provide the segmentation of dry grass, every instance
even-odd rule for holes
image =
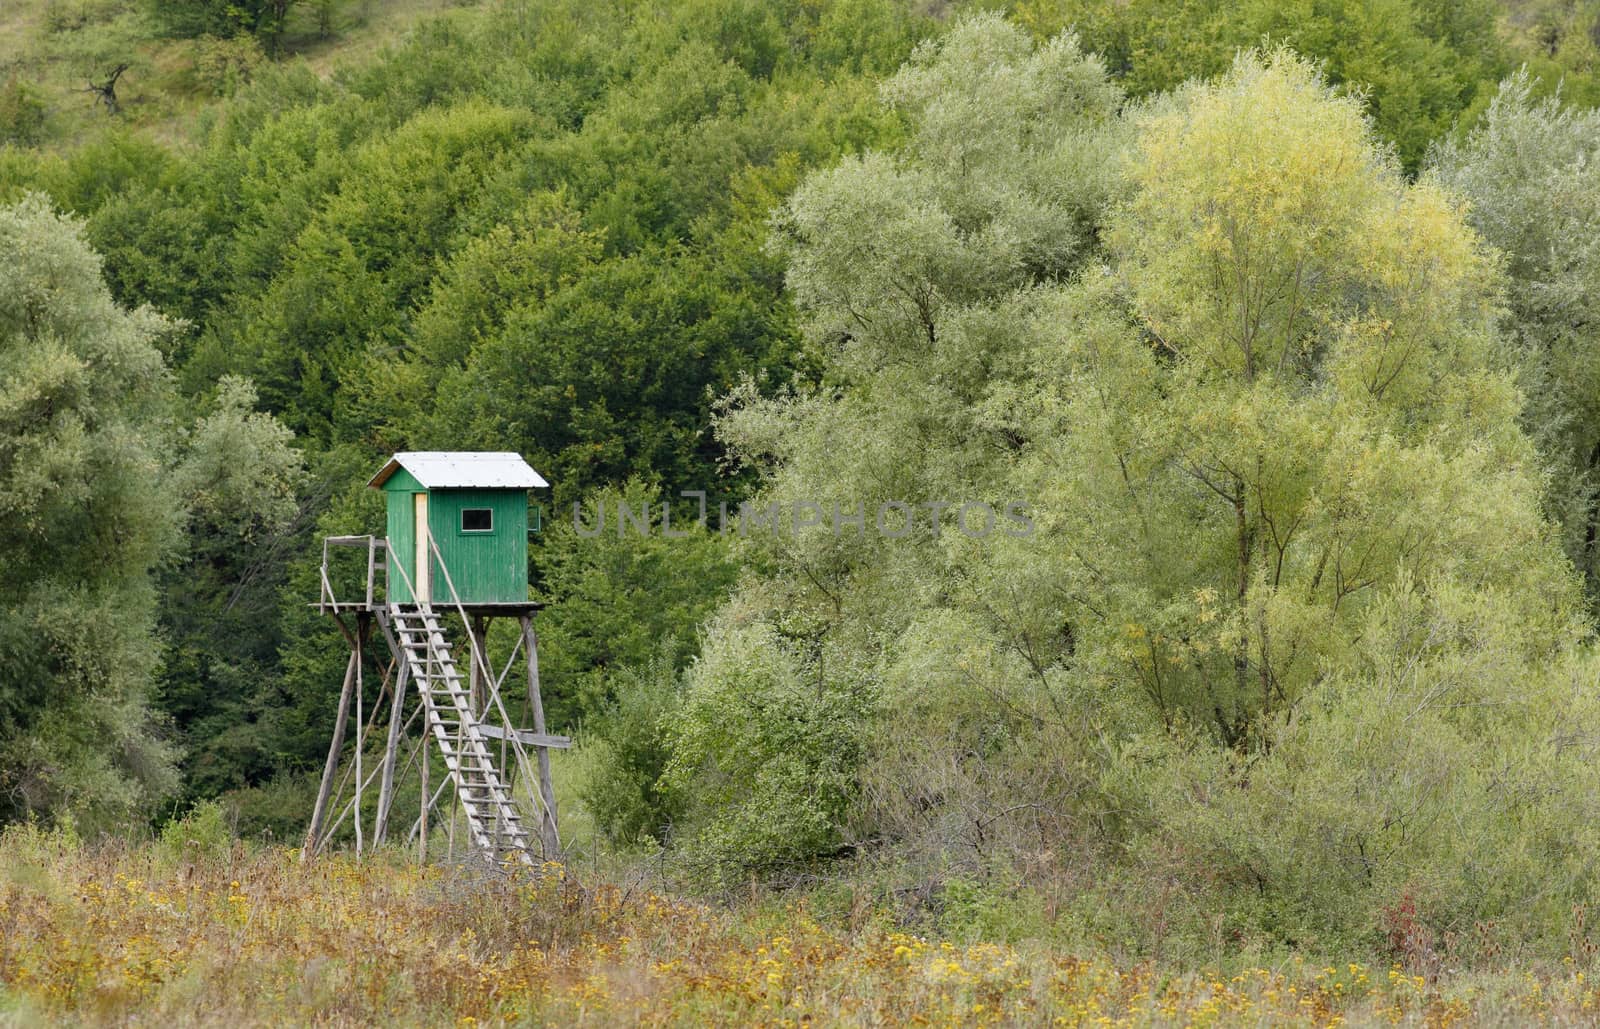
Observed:
[[[397,857],[357,861],[341,855],[304,867],[291,850],[214,847],[208,856],[160,844],[83,846],[67,836],[14,827],[0,836],[0,1022],[185,1024],[189,1025],[518,1023],[672,1025],[1279,1025],[1593,1022],[1598,998],[1576,971],[1545,979],[1511,976],[1436,986],[1394,970],[1292,966],[1224,976],[1166,972],[1146,964],[1123,967],[1038,946],[956,945],[883,929],[847,933],[821,925],[804,909],[725,911],[643,890],[579,882],[558,865],[518,876],[411,864]]]
[[[288,59],[302,59],[324,79],[340,67],[358,65],[399,41],[419,22],[478,5],[479,0],[353,0],[346,5],[345,15],[330,36],[323,38],[313,32],[302,11],[299,26],[291,26],[292,34],[284,41]]]

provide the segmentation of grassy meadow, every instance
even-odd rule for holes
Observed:
[[[868,904],[822,915],[804,894],[768,895],[717,905],[672,896],[641,873],[609,880],[552,863],[526,872],[416,863],[398,850],[359,860],[345,853],[303,865],[295,849],[244,844],[193,821],[153,842],[85,844],[69,832],[12,826],[0,840],[0,1024],[322,1025],[1065,1025],[1069,1026],[1308,1025],[1592,1024],[1600,992],[1572,962],[1543,970],[1432,977],[1395,965],[1326,965],[1298,958],[1270,967],[1175,968],[1068,950],[1039,941],[1000,943],[942,939],[906,931]]]

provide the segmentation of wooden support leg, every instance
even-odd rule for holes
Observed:
[[[479,615],[472,615],[470,620],[469,644],[472,649],[472,656],[469,662],[469,700],[474,719],[484,720],[486,715],[486,671],[488,667],[486,637],[486,617]]]
[[[393,800],[394,775],[400,744],[399,736],[401,728],[405,694],[409,681],[409,662],[401,660],[395,685],[383,765],[378,806],[374,828],[374,847],[381,845],[385,840],[390,812]]]
[[[537,746],[537,758],[539,778],[538,788],[543,802],[543,813],[540,829],[545,859],[559,861],[561,854],[557,822],[557,814],[548,747]],[[525,646],[528,675],[529,699],[536,733],[542,736],[547,733],[539,681],[537,642],[530,615],[521,615],[520,620]]]
[[[447,829],[447,862],[454,863],[455,857],[455,833],[456,823],[459,818],[460,790],[451,790],[452,804]],[[457,748],[459,753],[460,737],[458,733],[457,742]]]
[[[429,730],[425,723],[423,727],[424,739],[420,758],[421,802],[419,829],[419,862],[426,864],[429,828],[428,816],[431,799],[429,791],[429,774],[431,763],[431,742],[428,738]]]
[[[311,821],[301,853],[302,862],[306,861],[318,846],[346,730],[349,708],[357,672],[361,659],[360,643],[353,641],[350,657],[343,682],[333,735]]]
[[[361,857],[364,843],[362,828],[361,798],[364,791],[363,764],[363,753],[366,736],[366,723],[364,719],[364,690],[362,649],[366,640],[370,623],[368,614],[362,613],[357,615],[357,654],[355,692],[356,732],[354,751],[354,827],[357,858]]]

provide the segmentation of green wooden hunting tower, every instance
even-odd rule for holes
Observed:
[[[418,789],[418,815],[406,839],[416,839],[419,857],[426,861],[430,834],[443,835],[454,861],[460,823],[468,850],[499,868],[509,860],[526,865],[560,858],[561,850],[549,750],[570,747],[570,738],[547,732],[540,689],[534,615],[543,606],[528,597],[529,490],[549,485],[518,454],[505,452],[407,452],[395,454],[368,484],[387,495],[387,539],[370,534],[327,536],[323,540],[318,609],[333,618],[350,648],[328,753],[301,856],[304,861],[325,849],[344,825],[353,825],[356,853],[386,840],[395,798],[409,780]],[[344,548],[358,548],[366,570],[357,593],[338,594],[352,579],[330,567],[330,555]],[[491,654],[486,643],[493,619],[516,618],[520,631],[508,653]],[[366,676],[376,631],[388,649],[375,699]],[[379,725],[384,708],[388,715],[381,761],[371,773],[363,771],[372,746],[368,731]],[[526,704],[516,705],[503,695],[517,661],[526,662]],[[447,782],[431,787],[432,759],[414,760],[424,747],[442,757]],[[339,776],[350,721],[357,727],[351,774]],[[363,794],[374,783],[379,793],[366,836]],[[442,803],[446,785],[454,787],[455,804]]]
[[[404,452],[395,454],[368,485],[384,491],[387,499],[388,600],[392,603],[460,603],[466,605],[527,604],[528,490],[549,484],[515,452]]]

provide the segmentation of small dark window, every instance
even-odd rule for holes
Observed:
[[[492,509],[482,508],[468,508],[461,511],[461,532],[493,532]]]

